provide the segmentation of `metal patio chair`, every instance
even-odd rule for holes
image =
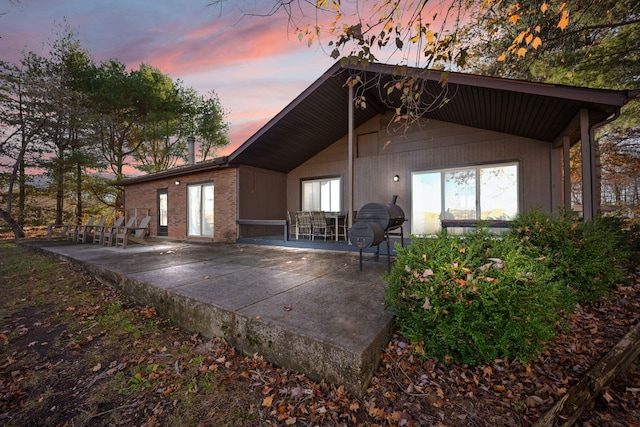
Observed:
[[[312,239],[312,226],[311,213],[307,211],[297,211],[296,215],[298,223],[296,239],[300,236],[306,236],[310,239]]]
[[[316,236],[323,237],[326,242],[327,237],[335,237],[335,230],[332,224],[328,224],[324,212],[320,211],[311,212],[312,232],[312,240],[314,240]]]

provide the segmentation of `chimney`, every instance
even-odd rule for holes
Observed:
[[[195,137],[190,135],[187,139],[188,151],[188,164],[192,166],[195,162]]]

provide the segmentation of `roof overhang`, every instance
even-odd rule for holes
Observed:
[[[228,157],[220,157],[212,160],[189,165],[182,166],[151,174],[143,175],[115,182],[111,185],[118,186],[125,186],[163,179],[171,179],[190,174],[210,171],[229,167],[228,162]]]
[[[367,108],[354,108],[354,124],[356,128],[377,115],[400,106],[398,91],[387,94],[386,87],[404,76],[422,80],[424,97],[430,94],[439,106],[428,111],[423,117],[554,143],[566,132],[574,140],[580,134],[569,127],[582,109],[588,110],[591,127],[617,114],[622,106],[638,95],[639,91],[615,91],[546,84],[458,73],[374,64],[365,68],[353,66],[344,67],[336,63],[272,119],[228,157],[229,164],[253,166],[286,173],[297,167],[348,133],[349,90],[346,84],[350,76],[359,75],[365,86],[361,90],[366,99]]]

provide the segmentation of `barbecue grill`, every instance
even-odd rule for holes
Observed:
[[[349,240],[352,245],[358,246],[360,253],[360,271],[362,271],[362,249],[370,247],[377,246],[376,256],[380,254],[379,246],[385,239],[387,243],[388,270],[390,271],[390,236],[399,236],[401,239],[401,243],[404,247],[404,240],[402,224],[406,221],[403,210],[396,204],[397,196],[394,195],[392,202],[388,204],[382,203],[369,203],[364,205],[358,212],[356,222],[349,230]],[[399,228],[399,232],[393,231]]]

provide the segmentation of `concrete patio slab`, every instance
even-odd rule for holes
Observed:
[[[353,251],[333,251],[238,244],[193,244],[163,240],[153,241],[150,246],[132,245],[125,249],[61,241],[32,240],[20,241],[24,245],[41,250],[81,266],[103,282],[121,290],[140,304],[154,306],[160,315],[187,329],[208,336],[223,336],[240,350],[248,354],[259,353],[269,361],[288,369],[305,373],[312,379],[341,384],[358,396],[364,392],[379,362],[379,357],[391,334],[393,316],[383,305],[384,286],[383,275],[387,270],[386,260],[365,263],[363,271],[359,271],[359,256]]]

